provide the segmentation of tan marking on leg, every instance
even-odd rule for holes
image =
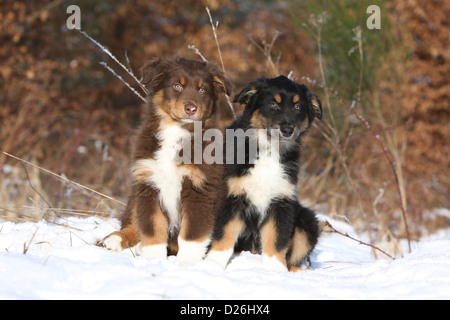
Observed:
[[[187,214],[183,213],[181,220],[180,230],[179,234],[179,238],[186,241],[204,242],[210,238],[212,231],[213,230],[210,230],[211,232],[205,232],[207,231],[201,232],[205,234],[195,236],[195,240],[193,239],[192,234],[194,231],[189,229],[192,227],[189,223],[188,219],[185,215]]]
[[[287,247],[279,251],[276,248],[277,236],[277,232],[275,222],[271,219],[265,223],[261,230],[261,241],[263,254],[267,255],[269,257],[274,257],[278,260],[284,265],[286,266],[286,259]]]
[[[288,268],[289,272],[297,272],[306,271],[301,268],[296,266],[295,266],[291,266]]]
[[[213,241],[211,245],[211,250],[218,251],[225,251],[229,250],[233,248],[244,226],[244,224],[242,220],[238,218],[234,218],[225,225],[223,233],[223,238],[217,241]]]
[[[122,241],[121,243],[123,249],[135,246],[139,241],[139,237],[138,234],[137,229],[130,227],[126,227],[120,231],[116,233],[122,237]]]
[[[151,213],[151,217],[153,226],[153,235],[149,235],[143,234],[141,236],[141,242],[143,247],[153,245],[167,244],[168,240],[168,233],[169,223],[167,218],[161,210],[160,206],[156,204],[155,212]]]
[[[311,249],[307,238],[307,234],[303,231],[295,230],[290,242],[291,242],[291,252],[288,258],[288,266],[297,266],[307,255],[310,250]]]
[[[208,228],[204,228],[204,226],[200,226],[197,225],[203,223],[200,221],[189,221],[184,213],[182,217],[180,233],[178,237],[178,250],[176,258],[178,262],[184,265],[190,265],[201,261],[204,257],[211,239],[212,229],[214,227]],[[191,226],[190,223],[194,223],[196,224],[195,226]],[[201,227],[201,231],[197,229]]]
[[[104,238],[104,240],[114,235],[118,236],[122,239],[121,242],[122,249],[124,249],[135,246],[139,241],[139,235],[136,214],[135,209],[133,209],[131,217],[131,223],[119,231],[114,232]]]

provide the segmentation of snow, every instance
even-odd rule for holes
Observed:
[[[210,261],[203,261],[193,266],[181,266],[172,256],[167,259],[149,259],[136,255],[129,249],[119,254],[94,245],[97,241],[118,228],[117,220],[92,217],[60,219],[57,224],[45,222],[16,224],[0,221],[0,299],[226,299],[284,299],[450,299],[450,230],[446,230],[415,243],[413,252],[395,260],[385,258],[373,259],[370,248],[337,234],[323,234],[312,256],[312,268],[297,273],[265,271],[262,267],[261,256],[245,252],[234,258],[225,270]],[[344,222],[332,221],[333,227],[357,237],[353,229]]]

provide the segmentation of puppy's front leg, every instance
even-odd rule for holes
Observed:
[[[294,216],[293,207],[290,199],[277,199],[270,204],[267,214],[267,217],[260,230],[261,236],[261,241],[263,257],[263,265],[265,269],[277,271],[286,271],[287,269],[286,255],[288,250],[289,240],[291,235]]]
[[[277,245],[279,234],[278,229],[274,220],[275,219],[269,218],[267,222],[262,226],[261,231],[261,238],[262,250],[263,264],[264,268],[268,270],[279,271],[287,271],[286,256],[288,247],[287,244],[285,246],[281,246]]]
[[[215,200],[212,196],[208,198],[208,194],[204,191],[200,192],[190,188],[186,191],[182,193],[182,206],[180,231],[178,238],[178,246],[177,261],[184,265],[194,264],[202,260],[211,241],[211,236],[213,231],[215,219],[218,213],[213,209]]]
[[[167,216],[162,212],[158,199],[157,192],[152,188],[148,186],[141,186],[136,201],[136,207],[139,231],[141,236],[140,252],[142,256],[150,258],[167,258],[168,227],[169,225]]]
[[[244,223],[240,217],[240,213],[243,208],[241,202],[237,196],[229,196],[221,213],[217,219],[213,235],[213,237],[210,249],[207,255],[207,259],[215,262],[225,268],[229,260],[233,253],[235,245],[239,236],[244,228]]]
[[[210,236],[212,230],[208,231],[207,228],[197,225],[192,219],[185,215],[182,220],[181,225],[181,229],[178,238],[178,252],[176,258],[179,263],[185,265],[191,265],[196,263],[202,260],[206,252],[211,240]]]

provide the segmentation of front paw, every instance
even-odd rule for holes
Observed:
[[[179,249],[177,254],[176,259],[180,264],[185,265],[192,265],[197,263],[202,260],[205,254],[208,245],[210,241],[209,239],[205,241],[201,242],[193,241],[188,241],[178,238],[178,243]]]
[[[167,256],[167,246],[166,244],[142,246],[142,244],[140,244],[137,251],[140,255],[146,258],[154,259],[158,258],[165,259]]]
[[[212,261],[224,268],[227,266],[229,260],[232,255],[233,251],[233,249],[229,250],[223,251],[210,250],[206,256],[206,260]]]
[[[263,260],[262,258],[264,270],[265,269],[270,271],[285,272],[287,271],[287,266],[279,260],[276,256],[272,256],[270,257],[264,254],[263,255]]]
[[[114,233],[104,238],[103,242],[102,240],[103,245],[106,249],[111,250],[116,252],[120,252],[123,251],[122,242],[123,239],[122,238],[119,233]]]

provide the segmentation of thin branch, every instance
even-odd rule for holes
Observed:
[[[324,70],[322,50],[322,44],[321,46],[322,36],[322,29],[329,17],[328,16],[328,12],[324,11],[319,14],[315,15],[311,14],[308,22],[309,26],[307,23],[301,24],[306,28],[307,28],[314,37],[316,39],[316,43],[318,52],[318,56],[319,70],[322,81],[322,83],[326,84],[326,80]],[[329,112],[330,118],[333,126],[331,127],[333,132],[335,127],[336,127],[335,122],[334,115],[333,115],[329,98],[329,95],[327,91],[325,91],[325,96],[326,102],[325,104]],[[313,30],[315,28],[316,32]],[[309,27],[312,26],[313,28]]]
[[[218,25],[218,21],[215,27],[213,21],[209,8],[207,7],[206,6],[206,10],[208,14],[213,32],[216,44],[218,49],[219,55],[221,61],[222,69],[225,75],[225,69],[223,60],[222,55],[219,44],[217,35],[216,28]]]
[[[41,219],[44,219],[50,210],[54,212],[57,217],[61,217],[55,211],[51,210],[52,206],[43,196],[33,185],[29,176],[28,171],[26,167],[26,164],[23,160],[21,163],[25,171],[28,182],[31,189],[47,204],[48,208],[45,212]]]
[[[130,75],[140,87],[147,96],[149,92],[145,87],[136,77],[133,73],[130,67],[130,69],[129,69],[118,60],[110,51],[97,41],[90,36],[84,31],[80,29],[75,29],[91,41],[110,57],[112,59]]]
[[[206,7],[206,10],[208,14],[210,21],[215,40],[219,55],[224,75],[226,75],[223,59],[219,43],[216,29],[217,31],[218,21],[214,27],[212,16],[208,7]],[[228,104],[231,110],[233,115],[233,119],[236,120],[237,118],[235,111],[230,98],[226,92],[224,92]],[[200,55],[205,62],[206,62],[206,60],[202,54],[200,52],[195,46],[191,46],[193,47],[189,49],[195,49],[195,52]]]
[[[408,242],[409,252],[411,252],[411,242],[409,230],[407,222],[407,217],[405,205],[405,201],[404,196],[401,190],[400,184],[400,180],[398,174],[395,162],[392,156],[389,152],[387,148],[381,140],[379,135],[373,130],[368,122],[360,115],[354,110],[354,103],[349,104],[334,90],[323,84],[311,79],[308,77],[302,76],[301,80],[307,81],[309,84],[320,87],[330,93],[338,99],[357,119],[365,127],[375,140],[381,148],[384,155],[388,161],[393,172],[396,183],[398,193],[400,201],[400,206],[402,213],[402,217],[405,227],[405,231]]]
[[[325,221],[325,226],[331,229],[331,231],[327,230],[325,231],[336,233],[348,238],[359,243],[359,244],[367,246],[380,252],[387,256],[393,260],[395,260],[396,259],[381,249],[373,245],[369,244],[357,239],[352,237],[346,233],[341,232],[337,230],[327,221]]]
[[[147,102],[145,98],[143,97],[129,84],[119,75],[110,67],[108,66],[106,62],[99,62],[99,63],[114,75],[123,83],[136,95],[145,103]]]
[[[264,39],[260,39],[262,43],[262,45],[258,44],[251,36],[248,36],[249,41],[259,50],[261,51],[266,58],[268,64],[272,70],[273,77],[274,76],[276,76],[280,74],[278,69],[272,58],[272,50],[276,40],[281,34],[282,33],[277,30],[276,30],[274,35],[269,45]]]
[[[87,190],[103,197],[116,202],[123,205],[127,205],[126,204],[120,201],[102,193],[95,190],[86,186],[82,185],[67,178],[57,174],[25,160],[0,150],[0,152],[7,156],[17,160],[25,163],[39,169],[60,179],[64,181],[75,185],[79,187]]]
[[[208,62],[208,61],[202,54],[198,48],[197,49],[195,45],[188,45],[188,49],[192,50],[198,55],[199,55],[204,62]]]
[[[28,246],[26,242],[24,242],[24,245],[23,254],[26,255],[32,242],[34,239],[39,229],[39,227],[37,227],[37,228],[33,234],[31,239],[29,243],[28,242]]]

